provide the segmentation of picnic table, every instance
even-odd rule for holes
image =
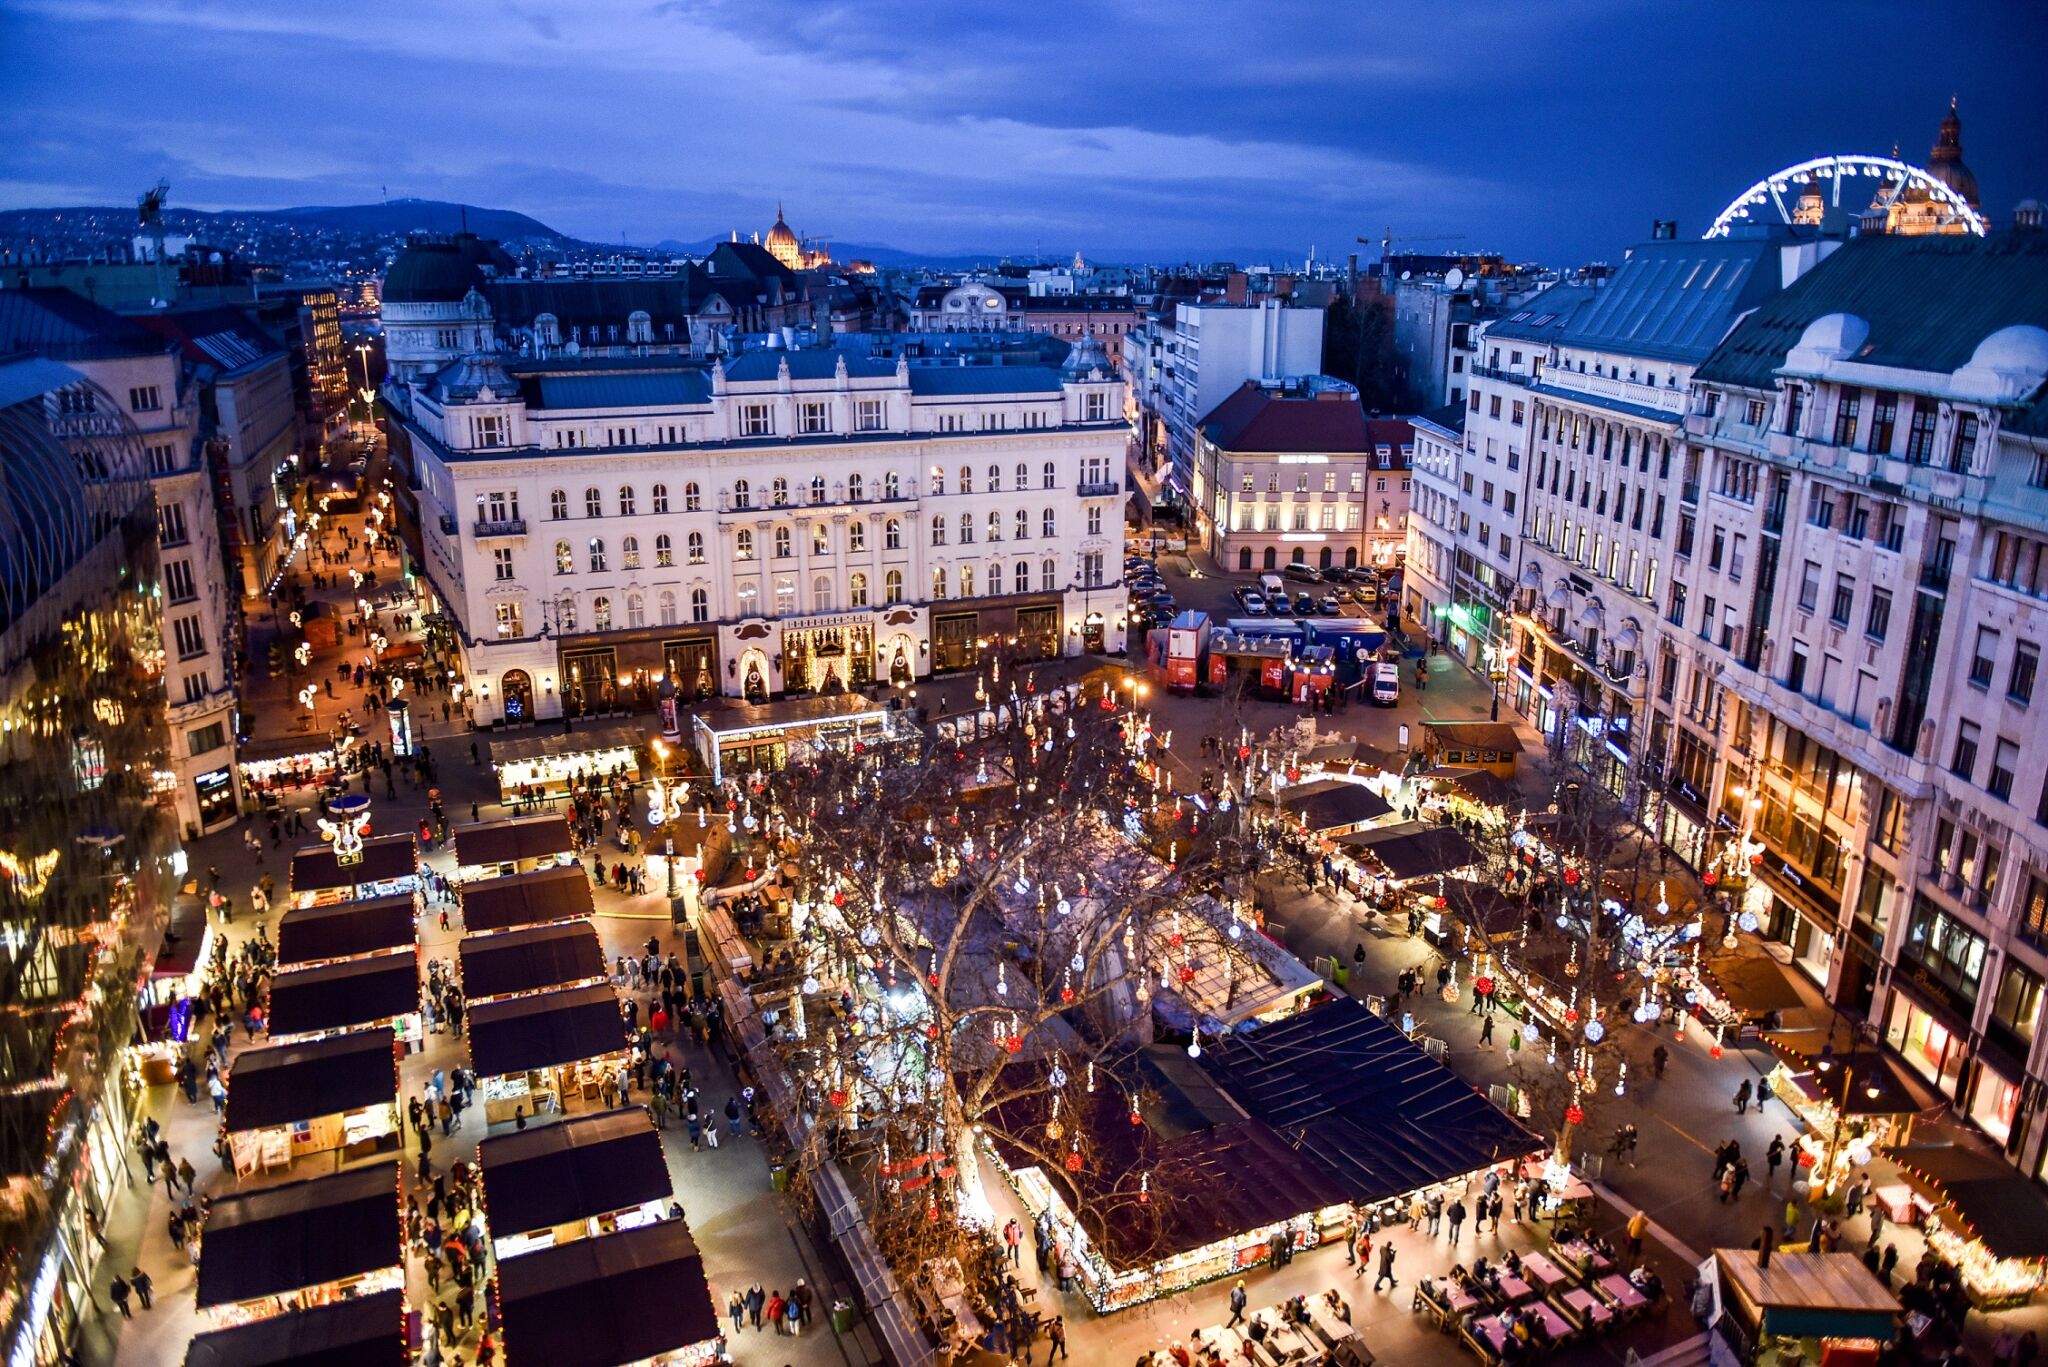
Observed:
[[[1503,1272],[1498,1279],[1499,1290],[1504,1298],[1511,1304],[1518,1303],[1531,1297],[1535,1294],[1533,1289],[1528,1282],[1512,1274]]]
[[[1522,1257],[1522,1266],[1528,1280],[1547,1294],[1566,1285],[1572,1279],[1544,1254],[1539,1252],[1532,1252]]]
[[[1620,1313],[1626,1316],[1632,1316],[1646,1310],[1649,1305],[1648,1299],[1626,1276],[1616,1273],[1605,1276],[1595,1283],[1595,1289],[1615,1306]]]
[[[1614,1262],[1582,1238],[1552,1244],[1551,1252],[1558,1256],[1568,1269],[1579,1269],[1590,1258],[1591,1273],[1595,1278],[1615,1271]]]
[[[1566,1291],[1558,1300],[1563,1313],[1575,1322],[1581,1330],[1590,1332],[1610,1328],[1616,1321],[1616,1313],[1613,1307],[1585,1287],[1577,1287]]]

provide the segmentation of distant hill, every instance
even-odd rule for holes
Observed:
[[[271,216],[345,233],[370,234],[401,234],[413,231],[452,233],[464,228],[482,237],[503,240],[531,238],[571,239],[524,213],[433,200],[403,198],[376,204],[345,206],[307,206],[270,211]],[[229,214],[245,218],[249,214]]]

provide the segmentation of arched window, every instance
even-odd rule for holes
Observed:
[[[820,575],[813,578],[810,610],[814,612],[829,612],[833,610],[830,576]]]
[[[960,596],[964,598],[975,596],[975,569],[972,564],[961,566],[959,576]]]
[[[608,596],[599,595],[593,599],[593,630],[602,632],[610,630],[612,625],[611,601]]]
[[[986,540],[993,542],[1000,542],[1003,538],[1002,516],[1000,510],[990,509],[987,515],[987,527]]]
[[[991,562],[989,567],[988,590],[990,596],[1001,596],[1003,592],[1003,564],[999,561]]]
[[[1030,517],[1027,509],[1020,508],[1014,511],[1014,534],[1016,539],[1023,540],[1030,538]]]
[[[789,558],[791,554],[791,542],[790,529],[786,526],[779,526],[774,529],[773,537],[774,557],[779,559],[784,558]]]
[[[677,624],[677,600],[673,591],[665,590],[660,593],[658,600],[658,609],[661,625],[668,626]]]
[[[742,617],[758,616],[759,598],[759,591],[757,586],[751,583],[740,585],[737,591],[738,614]]]
[[[778,507],[787,506],[789,499],[789,484],[787,478],[782,476],[776,476],[772,483],[772,505]]]
[[[632,629],[644,627],[644,596],[638,592],[628,594],[627,603],[627,626]]]
[[[848,525],[848,538],[849,550],[853,552],[861,552],[866,550],[866,522],[856,519]]]
[[[703,623],[709,620],[707,591],[701,587],[692,589],[690,594],[691,618],[692,623]]]
[[[942,495],[946,493],[945,485],[946,479],[944,469],[934,466],[931,473],[931,488],[930,492],[934,495]]]
[[[1021,594],[1029,591],[1031,579],[1031,562],[1027,559],[1019,559],[1014,566],[1014,591]]]
[[[693,480],[686,483],[684,493],[684,506],[686,512],[696,512],[701,510],[701,489],[699,483]]]
[[[597,518],[603,516],[600,490],[593,486],[586,488],[584,498],[587,518]]]
[[[973,479],[971,467],[964,465],[959,469],[959,491],[964,494],[971,493],[973,489]]]
[[[933,569],[932,576],[932,599],[941,600],[947,596],[947,569],[943,566],[938,566]]]
[[[898,604],[902,602],[902,575],[900,571],[892,569],[885,573],[884,600],[886,604]]]
[[[636,516],[636,495],[634,489],[630,486],[621,486],[618,492],[619,512],[621,516]]]
[[[1001,466],[993,463],[988,468],[988,491],[998,493],[1001,489]]]
[[[974,539],[974,522],[972,514],[963,512],[959,519],[959,541],[961,545],[971,544]]]
[[[868,579],[865,573],[857,572],[851,575],[849,583],[849,606],[856,608],[864,608],[868,606]]]
[[[651,316],[645,311],[635,311],[629,315],[627,326],[627,341],[632,344],[647,344],[653,342],[653,330]]]
[[[1042,561],[1041,570],[1041,592],[1055,592],[1058,587],[1058,572],[1056,559],[1048,558]]]
[[[829,528],[822,522],[812,524],[812,555],[817,556],[826,556],[830,555]]]
[[[810,502],[814,505],[819,505],[826,502],[826,482],[822,474],[815,474],[810,481]]]
[[[668,533],[657,534],[654,542],[655,550],[655,562],[657,567],[671,567],[673,563],[672,541]]]
[[[735,539],[735,548],[736,558],[743,561],[751,561],[754,557],[754,539],[753,532],[749,529],[741,529],[736,532]]]
[[[1048,461],[1043,464],[1042,475],[1042,488],[1051,489],[1056,487],[1057,473],[1056,462]]]
[[[886,473],[884,481],[884,497],[889,500],[894,500],[901,497],[901,479],[899,473],[893,470]]]
[[[749,481],[742,479],[736,481],[734,487],[734,503],[736,508],[745,509],[751,507],[751,494]]]
[[[1019,461],[1016,466],[1015,473],[1015,488],[1020,491],[1028,489],[1028,463]]]
[[[602,538],[591,538],[588,544],[588,562],[590,571],[594,573],[604,572],[607,568],[606,546]]]
[[[902,550],[901,522],[893,518],[887,520],[885,524],[885,548],[889,550]]]
[[[695,565],[703,564],[705,560],[704,551],[704,538],[702,533],[693,531],[687,534],[686,541],[686,546],[689,563]]]
[[[557,602],[556,621],[557,629],[566,632],[572,632],[578,629],[577,622],[577,607],[574,595],[565,593]]]
[[[1057,537],[1057,522],[1055,510],[1048,508],[1043,511],[1042,518],[1042,535],[1049,539]]]
[[[570,574],[574,573],[573,550],[570,543],[566,541],[558,541],[555,545],[555,565],[557,574]]]
[[[788,616],[796,613],[796,583],[793,577],[783,576],[777,579],[775,585],[775,611],[778,616]]]
[[[639,544],[637,538],[629,536],[622,539],[622,567],[627,570],[638,569],[640,564],[639,551]]]
[[[847,485],[849,501],[857,503],[863,501],[864,489],[864,483],[862,475],[856,472],[849,476]]]
[[[669,504],[668,490],[665,483],[656,483],[651,489],[651,502],[652,512],[657,515],[666,514],[670,511]]]
[[[931,544],[935,546],[942,546],[947,544],[947,521],[944,514],[934,514],[931,520]]]
[[[560,327],[556,315],[549,313],[541,313],[534,319],[533,330],[535,339],[539,344],[552,347],[560,344]]]
[[[568,504],[568,497],[565,491],[561,489],[552,489],[549,495],[550,520],[565,520],[569,517]]]

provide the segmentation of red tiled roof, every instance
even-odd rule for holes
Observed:
[[[1318,398],[1279,396],[1249,381],[1210,412],[1201,425],[1204,434],[1220,449],[1242,452],[1279,453],[1368,453],[1374,448],[1363,411],[1356,396]]]

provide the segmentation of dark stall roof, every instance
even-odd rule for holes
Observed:
[[[325,846],[311,846],[300,850],[292,859],[290,886],[293,893],[345,888],[412,875],[418,871],[414,836],[407,833],[367,839],[363,843],[362,861],[344,865],[338,864],[331,849]]]
[[[1526,806],[1526,800],[1513,782],[1485,769],[1458,767],[1444,767],[1426,771],[1421,777],[1453,784],[1472,800],[1485,805],[1517,809]]]
[[[644,732],[632,726],[616,725],[581,729],[566,733],[554,732],[521,735],[488,743],[488,752],[492,766],[502,766],[508,763],[554,757],[574,756],[614,749],[638,749],[644,742]]]
[[[465,994],[473,1002],[556,987],[604,975],[604,953],[595,930],[586,919],[538,926],[496,934],[465,937],[459,947],[461,979]]]
[[[297,1313],[277,1316],[194,1336],[184,1358],[185,1367],[406,1367],[410,1360],[405,1329],[404,1293],[396,1289],[344,1300]]]
[[[482,1076],[494,1076],[571,1063],[622,1052],[627,1048],[624,1025],[616,995],[607,983],[479,1004],[468,1010],[470,1055],[475,1069]]]
[[[271,987],[269,1031],[275,1037],[369,1025],[419,1010],[420,986],[416,954],[407,952],[291,970],[274,976]]]
[[[510,1361],[548,1364],[552,1367],[615,1367],[714,1338],[720,1324],[703,1268],[703,1260],[683,1220],[671,1220],[599,1237],[583,1239],[500,1261],[496,1273],[505,1352]]]
[[[1342,826],[1353,826],[1388,815],[1393,809],[1384,799],[1364,785],[1336,779],[1300,783],[1278,793],[1278,806],[1290,820],[1304,824],[1311,831],[1327,830]]]
[[[671,1194],[672,1188],[659,1136],[645,1107],[633,1106],[485,1139],[478,1146],[491,1228],[498,1235],[525,1233],[633,1207]]]
[[[462,885],[459,892],[464,928],[472,934],[589,917],[595,912],[589,873],[578,864],[539,869],[528,873],[480,880]]]
[[[1484,750],[1507,753],[1519,753],[1525,748],[1514,726],[1503,722],[1424,722],[1425,729],[1445,748]]]
[[[205,1251],[198,1278],[197,1304],[202,1308],[292,1292],[399,1265],[402,1257],[397,1163],[382,1163],[329,1175],[216,1198],[203,1228]]]
[[[1953,1145],[1911,1145],[1886,1151],[1914,1181],[1936,1198],[1938,1213],[1943,1205],[1997,1257],[2012,1259],[2048,1259],[2048,1195],[2025,1175],[1994,1154]]]
[[[229,1132],[278,1126],[394,1101],[399,1088],[393,1031],[387,1026],[312,1041],[247,1049],[233,1058],[225,1120]]]
[[[1453,827],[1411,822],[1354,833],[1338,838],[1341,845],[1372,857],[1397,881],[1448,873],[1472,865],[1482,858],[1477,846]]]
[[[1797,1009],[1806,1004],[1784,968],[1765,953],[1725,956],[1708,961],[1706,970],[1714,985],[1738,1009],[1754,1013]]]
[[[164,939],[164,946],[152,964],[151,976],[155,978],[181,978],[190,974],[197,965],[207,927],[206,907],[197,895],[180,895],[174,897],[171,908],[169,930]]]
[[[1353,998],[1336,997],[1254,1032],[1226,1036],[1203,1050],[1201,1065],[1253,1118],[1269,1124],[1291,1150],[1294,1164],[1317,1163],[1335,1176],[1349,1200],[1375,1202],[1545,1148],[1545,1142],[1492,1105],[1485,1096]]]
[[[417,940],[416,907],[411,893],[287,911],[279,922],[277,938],[278,964],[283,967],[331,959],[344,958],[413,946]]]
[[[483,865],[537,858],[570,851],[573,845],[567,821],[562,815],[550,813],[532,816],[455,826],[453,836],[458,865]]]

